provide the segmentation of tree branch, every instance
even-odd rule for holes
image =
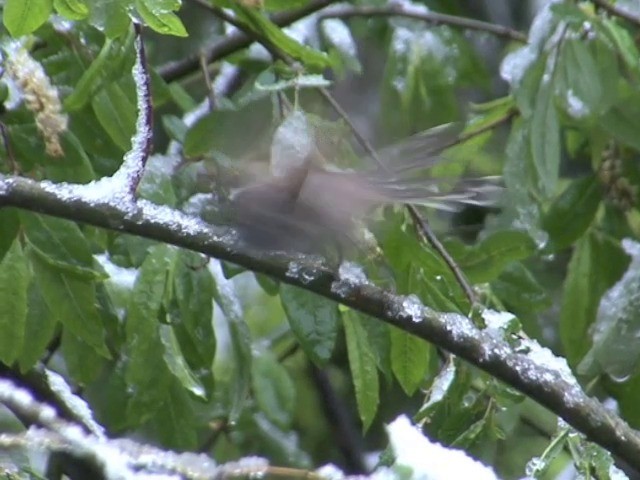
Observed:
[[[203,55],[208,64],[216,61],[249,46],[254,40],[243,32],[239,31],[226,36],[206,51]],[[171,62],[160,67],[157,71],[163,79],[168,82],[174,81],[187,74],[198,69],[200,62],[200,52],[178,61]],[[301,8],[295,10],[287,11],[275,14],[271,17],[272,22],[279,27],[283,28],[306,16],[327,6],[338,0],[311,0],[308,4]]]
[[[99,199],[74,185],[45,182],[40,183],[26,178],[0,176],[0,207],[14,207],[39,212],[120,232],[136,235],[182,247],[237,264],[245,268],[269,275],[281,281],[314,292],[422,338],[458,356],[522,392],[552,411],[592,440],[640,470],[640,435],[621,419],[604,408],[598,401],[587,396],[571,375],[537,362],[526,354],[516,350],[492,331],[478,329],[470,319],[458,314],[436,312],[417,303],[416,298],[395,295],[366,281],[350,281],[346,274],[343,278],[324,267],[310,263],[303,279],[291,275],[287,258],[280,254],[264,254],[242,245],[233,230],[216,228],[167,207],[158,206],[142,200],[132,204],[106,197]]]
[[[435,25],[447,25],[458,28],[487,32],[497,36],[523,43],[527,43],[527,36],[521,32],[512,29],[508,27],[464,17],[449,15],[430,11],[426,11],[414,8],[409,8],[401,4],[389,4],[381,7],[364,5],[354,6],[349,5],[339,6],[319,14],[320,20],[328,18],[347,18],[358,17],[393,16],[410,18],[423,21]]]
[[[636,26],[640,26],[640,18],[625,10],[624,9],[610,3],[606,0],[593,0],[593,3],[604,10],[614,15],[624,19],[636,25]]]

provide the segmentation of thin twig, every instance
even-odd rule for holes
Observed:
[[[354,6],[348,5],[333,8],[318,15],[320,20],[331,18],[369,17],[380,16],[395,16],[415,19],[423,21],[436,25],[448,25],[454,27],[470,30],[482,31],[490,33],[497,36],[523,43],[527,43],[527,36],[521,32],[515,30],[508,27],[464,17],[450,15],[429,11],[424,11],[413,8],[409,8],[399,4],[389,4],[381,7],[365,5]]]
[[[208,65],[204,57],[204,53],[201,51],[200,60],[200,64],[206,89],[209,106],[209,110],[213,111],[215,107],[215,96],[209,72]]]
[[[254,40],[244,32],[240,31],[226,36],[206,51],[205,56],[207,63],[211,63],[227,56],[249,46]],[[277,26],[281,28],[285,27],[300,19],[336,2],[338,0],[312,0],[306,5],[298,9],[277,13],[270,17],[271,21]],[[164,65],[157,70],[165,81],[169,82],[174,81],[198,69],[199,61],[199,55],[192,55],[178,61],[169,63]],[[191,0],[207,9],[210,5],[200,0]]]
[[[606,0],[593,0],[593,3],[604,10],[605,10],[614,15],[624,19],[640,27],[640,18],[625,10],[617,6],[610,3]]]
[[[431,229],[427,221],[422,217],[420,213],[414,205],[407,204],[406,207],[416,227],[421,240],[429,243],[445,262],[462,288],[472,306],[476,303],[476,296],[470,284],[462,271],[455,261],[447,251]],[[319,89],[321,94],[328,102],[340,117],[346,122],[355,138],[361,145],[369,156],[384,170],[388,170],[371,144],[360,134],[348,115],[340,106],[333,96],[324,88]]]

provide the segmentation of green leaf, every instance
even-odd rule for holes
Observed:
[[[274,46],[286,54],[301,62],[310,70],[317,71],[330,67],[330,61],[327,55],[299,43],[283,32],[281,28],[277,26],[265,16],[256,10],[245,6],[238,2],[232,2],[232,7],[236,12],[239,18],[253,30],[266,38]]]
[[[347,350],[352,379],[354,386],[359,415],[365,431],[371,426],[379,405],[379,381],[376,366],[376,357],[368,341],[367,327],[361,318],[349,311],[343,315],[343,323],[347,345]],[[373,322],[378,320],[368,319]]]
[[[10,365],[16,360],[23,349],[27,312],[27,293],[30,277],[28,266],[19,240],[16,238],[0,263],[0,322],[0,361],[6,365]]]
[[[89,9],[83,0],[54,0],[53,3],[56,10],[59,14],[71,20],[82,20],[86,18],[89,13]]]
[[[554,193],[559,175],[560,153],[560,126],[556,108],[554,103],[552,82],[543,79],[540,83],[531,121],[531,131],[530,138],[533,163],[538,180],[537,187],[543,197],[549,197]]]
[[[546,290],[522,264],[517,262],[508,265],[498,278],[493,281],[491,285],[493,291],[508,308],[507,309],[517,315],[521,314],[534,313],[538,311],[543,310],[551,306],[551,299]]]
[[[95,0],[91,3],[89,23],[105,34],[107,38],[114,39],[126,34],[129,29],[131,22],[128,11],[131,6],[132,0]]]
[[[127,151],[131,145],[131,138],[135,130],[136,114],[136,107],[118,84],[114,83],[110,83],[94,95],[91,102],[93,110],[99,122],[112,139],[122,150]]]
[[[11,247],[12,246],[20,227],[19,214],[18,210],[11,208],[2,208],[0,211],[0,232],[3,232],[0,236],[0,261]]]
[[[506,266],[515,261],[527,258],[537,250],[535,244],[529,235],[524,232],[515,230],[504,230],[493,233],[484,239],[477,245],[468,249],[463,253],[459,251],[465,248],[460,244],[453,245],[449,250],[472,283],[485,283],[493,280],[503,271]]]
[[[291,427],[296,403],[296,395],[295,386],[286,369],[280,364],[275,356],[270,351],[261,351],[254,354],[252,364],[252,390],[259,408],[272,423],[285,430]]]
[[[621,279],[602,296],[597,312],[595,325],[593,331],[593,346],[591,352],[603,371],[616,381],[624,381],[637,372],[640,359],[640,345],[637,340],[640,335],[640,244],[630,239],[624,239],[622,244],[626,253],[631,256],[631,262]],[[603,257],[599,259],[606,258],[608,264],[614,260],[611,256]]]
[[[105,331],[96,308],[95,286],[91,281],[60,270],[41,260],[40,256],[31,252],[30,259],[36,280],[48,307],[54,317],[71,333],[90,346],[98,353],[106,358],[111,356],[105,344]]]
[[[215,384],[214,394],[219,403],[224,403],[228,410],[227,415],[230,422],[236,421],[244,408],[251,380],[251,367],[252,361],[250,332],[244,319],[241,305],[235,291],[235,287],[232,281],[225,278],[220,261],[211,259],[209,267],[215,282],[214,297],[224,315],[222,321],[215,323],[216,338],[221,339],[219,344],[227,344],[231,348],[219,349],[216,355],[213,369]]]
[[[600,23],[604,28],[604,30],[613,41],[616,47],[616,50],[627,65],[627,67],[637,75],[640,74],[640,52],[639,52],[634,39],[627,29],[618,24],[615,20],[607,18],[600,18]]]
[[[584,234],[593,221],[602,197],[601,186],[595,176],[590,176],[585,178],[573,181],[563,192],[553,204],[543,219],[543,228],[548,232],[554,250],[559,250],[567,247]]]
[[[558,60],[558,69],[565,73],[566,93],[569,99],[568,104],[568,112],[571,116],[580,118],[584,116],[598,114],[601,110],[601,103],[603,96],[603,86],[600,80],[600,73],[603,66],[597,64],[587,42],[580,39],[568,39],[563,43],[563,47]],[[572,104],[579,104],[578,112],[572,109]],[[615,75],[617,72],[607,71],[605,75]]]
[[[172,12],[179,8],[180,2],[172,2],[171,9],[164,6],[167,2],[160,2],[156,0],[135,0],[135,6],[138,12],[148,26],[160,34],[168,35],[172,35],[180,37],[187,37],[188,33],[179,17]]]
[[[91,98],[93,90],[103,76],[110,60],[113,60],[114,51],[118,45],[112,40],[107,37],[98,55],[84,72],[76,84],[71,94],[66,97],[64,101],[64,106],[67,111],[71,112],[82,108]]]
[[[174,248],[164,245],[158,245],[151,248],[141,267],[135,282],[127,310],[125,325],[127,360],[125,374],[125,381],[133,393],[127,406],[127,417],[138,424],[149,418],[161,404],[165,395],[165,391],[171,379],[169,371],[164,360],[165,348],[161,341],[159,320],[167,286],[167,276],[174,263],[177,252]]]
[[[32,33],[47,20],[52,11],[52,0],[6,0],[3,11],[3,22],[10,34],[14,37],[18,37]]]
[[[158,410],[150,422],[150,427],[163,447],[181,451],[195,451],[198,447],[198,432],[201,425],[200,421],[196,414],[193,403],[186,391],[178,382],[173,381],[167,389],[162,408]]]
[[[391,366],[393,372],[405,393],[411,397],[425,380],[429,369],[430,358],[432,349],[430,345],[423,340],[399,329],[395,327],[391,329]]]
[[[69,331],[65,329],[62,334],[61,345],[61,352],[64,359],[66,368],[73,379],[80,385],[86,385],[96,380],[105,365],[106,361],[104,357],[97,354],[96,350],[85,342]]]
[[[202,369],[210,372],[216,349],[216,340],[213,325],[213,297],[215,285],[211,273],[204,263],[208,261],[199,255],[191,252],[180,251],[174,276],[174,290],[179,312],[179,321],[174,323],[174,328],[178,334],[182,350],[191,367],[197,370]],[[184,338],[181,333],[189,338],[188,347]]]
[[[287,315],[292,330],[306,354],[316,363],[320,365],[325,364],[331,357],[337,336],[339,321],[339,315],[337,306],[334,302],[302,289],[290,285],[282,284],[280,288],[280,296],[283,307]]]
[[[184,388],[202,399],[206,399],[205,389],[188,365],[183,355],[172,327],[168,325],[159,325],[160,337],[164,350],[163,358],[168,368]]]
[[[28,212],[20,212],[20,219],[30,244],[41,259],[58,269],[63,270],[88,280],[104,278],[104,274],[93,268],[93,260],[89,244],[76,223],[70,221]]]
[[[622,93],[619,101],[606,114],[599,117],[601,127],[608,133],[620,142],[640,151],[640,135],[637,134],[640,127],[640,93],[634,88],[627,84],[626,92]]]
[[[27,302],[28,308],[25,326],[24,341],[24,345],[20,353],[18,360],[21,372],[26,372],[35,366],[45,353],[47,347],[53,338],[58,324],[57,319],[49,308],[36,281],[32,281],[28,288],[27,297]]]
[[[603,294],[615,281],[619,279],[627,265],[627,259],[617,242],[608,239],[591,232],[579,240],[576,244],[569,266],[565,282],[560,317],[560,336],[567,359],[571,365],[576,365],[586,353],[590,345],[588,334],[589,329],[595,320],[599,302]],[[606,258],[606,262],[601,261]]]

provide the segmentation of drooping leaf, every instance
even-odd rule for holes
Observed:
[[[429,368],[432,347],[423,340],[408,333],[395,328],[391,328],[391,367],[394,374],[400,385],[407,395],[412,396],[426,379]]]
[[[204,387],[190,368],[187,363],[179,346],[178,341],[172,328],[168,325],[159,325],[159,331],[160,339],[164,348],[163,358],[168,368],[174,376],[184,388],[193,394],[203,399],[206,398]]]
[[[92,256],[89,244],[77,225],[70,221],[28,212],[20,212],[20,220],[30,244],[41,259],[54,267],[71,273],[79,277],[89,280],[103,278],[102,274],[94,269]]]
[[[114,142],[124,151],[130,150],[131,142],[131,137],[135,131],[136,111],[135,105],[118,84],[112,82],[99,91],[92,98],[91,105],[98,120]]]
[[[220,344],[227,343],[230,348],[217,350],[213,368],[213,373],[215,380],[214,396],[218,402],[224,405],[228,419],[233,422],[238,419],[244,408],[250,385],[252,360],[251,347],[251,336],[247,325],[243,317],[242,307],[236,293],[234,284],[224,276],[220,261],[210,260],[209,265],[214,281],[214,297],[224,315],[222,319],[216,317],[215,330],[216,338],[220,339]]]
[[[485,283],[493,280],[512,262],[524,259],[530,256],[536,251],[536,247],[530,236],[523,232],[512,230],[504,230],[493,233],[485,238],[477,245],[466,249],[460,244],[455,244],[454,248],[449,248],[449,250],[472,283]]]
[[[30,279],[30,274],[25,256],[19,240],[15,238],[13,243],[0,262],[0,333],[0,361],[6,365],[11,365],[19,356],[24,348],[25,333],[26,329],[28,288]]]
[[[367,328],[360,316],[348,311],[343,317],[343,322],[347,346],[347,350],[352,379],[354,387],[359,414],[365,431],[371,426],[379,405],[379,388],[378,373],[376,367],[376,357],[368,341]]]
[[[339,317],[337,306],[334,302],[302,289],[288,285],[282,284],[280,288],[281,301],[292,329],[305,353],[315,362],[321,365],[327,362],[331,357],[338,331]]]
[[[125,374],[125,381],[133,392],[127,406],[127,417],[134,422],[142,422],[150,417],[161,404],[170,381],[170,373],[164,361],[165,348],[161,341],[159,318],[164,300],[168,274],[176,257],[176,250],[166,245],[158,245],[151,248],[141,267],[133,288],[127,310],[125,326],[127,359]]]
[[[602,370],[615,380],[622,381],[637,372],[640,359],[640,346],[637,341],[640,331],[640,244],[630,239],[624,239],[622,243],[625,252],[631,256],[631,262],[620,280],[604,293],[599,303],[593,331],[593,345],[591,353]],[[612,262],[614,258],[610,256],[598,258],[608,258],[608,262]]]
[[[49,308],[36,281],[32,281],[28,288],[27,297],[28,308],[25,325],[24,344],[18,360],[20,371],[24,373],[32,368],[42,357],[45,353],[47,347],[51,341],[58,325],[58,320]]]
[[[560,317],[560,335],[567,358],[570,364],[576,365],[586,353],[591,343],[588,337],[588,331],[595,319],[600,299],[604,293],[620,276],[626,267],[627,259],[617,243],[595,233],[591,233],[581,238],[576,244],[565,281],[565,285]],[[606,262],[601,262],[606,257]]]
[[[543,227],[548,233],[554,249],[558,250],[565,248],[582,236],[592,222],[602,198],[601,187],[594,176],[589,176],[572,182],[563,192],[553,204],[543,219]]]
[[[261,351],[254,354],[252,364],[252,388],[259,410],[272,422],[280,428],[285,429],[289,428],[293,419],[296,400],[296,393],[294,384],[287,371],[278,361],[270,351]]]
[[[31,251],[30,259],[36,280],[51,314],[72,334],[95,350],[99,354],[108,359],[110,355],[105,343],[105,334],[104,327],[96,309],[95,286],[90,280],[59,269],[41,260],[40,256]]]
[[[554,193],[559,175],[560,155],[560,125],[553,95],[553,85],[551,80],[546,81],[543,79],[540,83],[533,111],[531,122],[530,138],[533,163],[538,180],[537,188],[544,197],[549,197]]]

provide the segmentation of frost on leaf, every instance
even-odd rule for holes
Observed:
[[[273,175],[277,177],[282,177],[292,173],[293,170],[304,165],[315,146],[315,141],[312,128],[309,124],[304,113],[296,109],[280,125],[274,134],[273,141],[271,148],[271,161],[270,168]]]
[[[580,367],[581,371],[586,368],[586,364],[595,362],[614,380],[623,381],[634,372],[640,359],[640,345],[638,341],[640,334],[640,243],[624,238],[622,245],[626,253],[631,256],[631,262],[623,277],[604,294],[599,305],[593,330],[593,347]]]

